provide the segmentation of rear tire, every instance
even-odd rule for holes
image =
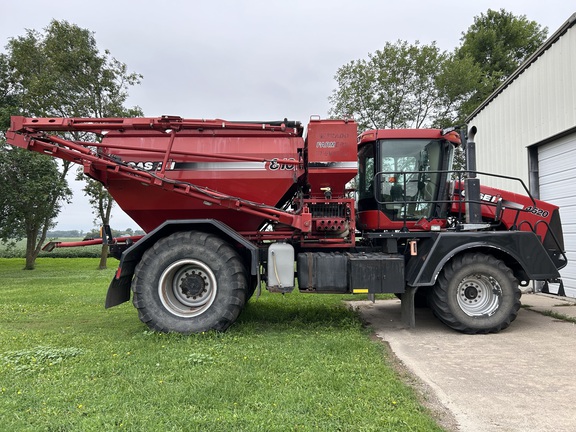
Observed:
[[[213,235],[200,232],[178,232],[160,240],[145,252],[136,268],[132,288],[134,293],[133,302],[138,311],[140,320],[154,330],[163,332],[196,333],[213,330],[224,331],[236,320],[245,304],[246,298],[247,281],[245,269],[237,252],[223,240]]]
[[[521,292],[518,286],[518,282],[510,269],[501,261],[492,256],[480,253],[469,253],[455,258],[446,265],[439,276],[436,284],[430,293],[429,302],[434,313],[443,323],[456,330],[467,334],[490,333],[495,333],[508,327],[512,321],[516,318],[520,305]]]

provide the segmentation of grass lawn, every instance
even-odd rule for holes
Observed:
[[[428,431],[441,430],[419,402],[414,392],[399,380],[388,364],[384,347],[372,341],[356,315],[342,305],[342,296],[290,294],[285,296],[265,293],[258,299],[252,299],[236,324],[223,334],[212,333],[188,336],[150,332],[138,319],[135,309],[129,303],[107,310],[103,308],[105,294],[118,262],[110,259],[109,270],[97,271],[98,260],[93,258],[39,258],[35,271],[22,271],[23,259],[4,258],[0,263],[0,431],[95,431],[118,430],[141,431]]]

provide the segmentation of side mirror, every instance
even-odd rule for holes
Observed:
[[[448,141],[453,144],[457,147],[461,145],[462,143],[460,135],[455,129],[456,128],[450,127],[452,128],[446,128],[441,131],[441,135]]]

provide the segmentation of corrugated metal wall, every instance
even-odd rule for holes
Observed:
[[[467,124],[477,126],[478,132],[475,140],[477,144],[477,169],[481,171],[519,177],[528,185],[528,153],[526,148],[572,128],[576,125],[576,26],[572,26],[533,63]],[[506,180],[482,178],[482,182],[495,187],[520,192],[524,191],[517,183]]]

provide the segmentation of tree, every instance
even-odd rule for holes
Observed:
[[[443,127],[463,123],[466,117],[479,105],[534,52],[538,49],[547,37],[548,29],[522,16],[516,16],[504,10],[494,11],[489,9],[486,13],[474,18],[474,23],[467,31],[462,33],[461,44],[453,53],[441,52],[435,44],[421,45],[417,42],[411,45],[404,41],[398,41],[394,44],[387,42],[382,50],[369,55],[367,59],[355,60],[339,68],[335,76],[337,87],[329,98],[332,105],[330,114],[337,117],[352,115],[358,122],[361,130],[366,128]]]
[[[441,114],[434,119],[433,126],[440,128],[464,124],[465,118],[462,112],[462,108],[472,97],[475,93],[477,84],[482,78],[482,73],[478,66],[468,57],[458,58],[455,54],[451,54],[442,65],[435,82],[438,92],[441,96],[444,109]]]
[[[473,64],[480,72],[480,78],[472,88],[473,92],[462,105],[461,110],[463,118],[467,116],[478,106],[534,52],[540,47],[547,37],[548,31],[547,27],[542,28],[537,22],[528,20],[525,15],[517,16],[502,9],[498,11],[489,9],[486,13],[474,18],[474,22],[462,36],[462,44],[455,51],[456,58],[462,61]]]
[[[113,207],[114,201],[112,197],[100,182],[91,179],[87,181],[83,191],[88,198],[91,205],[96,216],[94,223],[98,224],[98,220],[103,225],[110,225],[111,211]],[[108,245],[104,242],[102,245],[99,267],[102,270],[107,268]],[[102,237],[106,236],[103,232]],[[83,175],[80,172],[79,175]]]
[[[53,20],[43,33],[28,29],[25,35],[10,39],[6,48],[8,53],[0,55],[0,97],[0,120],[5,122],[9,114],[44,117],[54,116],[67,117],[105,117],[142,115],[141,110],[137,107],[130,109],[123,107],[128,95],[128,87],[140,83],[141,75],[127,72],[127,66],[111,57],[109,52],[100,53],[92,32],[64,21]],[[56,210],[47,222],[49,226],[58,213],[59,204],[66,196],[68,190],[64,181],[51,183],[55,199],[48,201],[39,196],[35,208],[42,206]],[[60,174],[63,180],[69,168],[69,163],[62,163]],[[87,140],[82,134],[75,133],[67,137],[74,140]],[[52,164],[48,158],[44,158],[45,164]],[[33,189],[33,184],[28,187]]]
[[[335,76],[337,87],[329,99],[332,104],[330,114],[337,117],[352,115],[358,123],[361,130],[369,128],[418,128],[431,123],[437,118],[445,115],[446,108],[443,97],[436,84],[436,79],[449,55],[439,50],[435,43],[429,45],[409,44],[405,41],[398,41],[394,44],[387,42],[382,50],[378,50],[364,59],[353,61],[339,68]]]
[[[119,116],[131,111],[136,115],[141,112],[138,107],[128,110],[123,105],[127,98],[127,88],[140,82],[141,75],[127,72],[127,66],[113,58],[107,50],[102,55],[99,51],[93,33],[65,21],[53,20],[43,34],[29,29],[25,35],[10,40],[7,47],[11,70],[10,76],[23,111],[30,115],[38,116],[85,117],[91,116],[98,117]]]
[[[369,128],[442,127],[462,125],[470,114],[546,40],[548,30],[522,16],[517,17],[503,10],[497,11],[488,10],[486,14],[475,17],[474,23],[461,37],[462,44],[451,53],[441,52],[434,43],[430,45],[410,44],[406,42],[386,43],[383,50],[370,54],[367,59],[353,61],[339,68],[335,77],[338,86],[329,99],[332,105],[330,115],[339,117],[352,115],[358,122],[361,130]],[[465,162],[461,153],[457,153],[457,163],[463,167]]]
[[[19,240],[24,237],[27,239],[26,248],[25,269],[34,269],[35,261],[46,238],[47,230],[55,225],[53,221],[59,211],[59,206],[53,204],[59,200],[65,199],[71,194],[54,159],[47,159],[40,154],[20,149],[14,149],[4,146],[0,150],[0,182],[2,186],[0,194],[0,237],[5,241],[9,239]]]

